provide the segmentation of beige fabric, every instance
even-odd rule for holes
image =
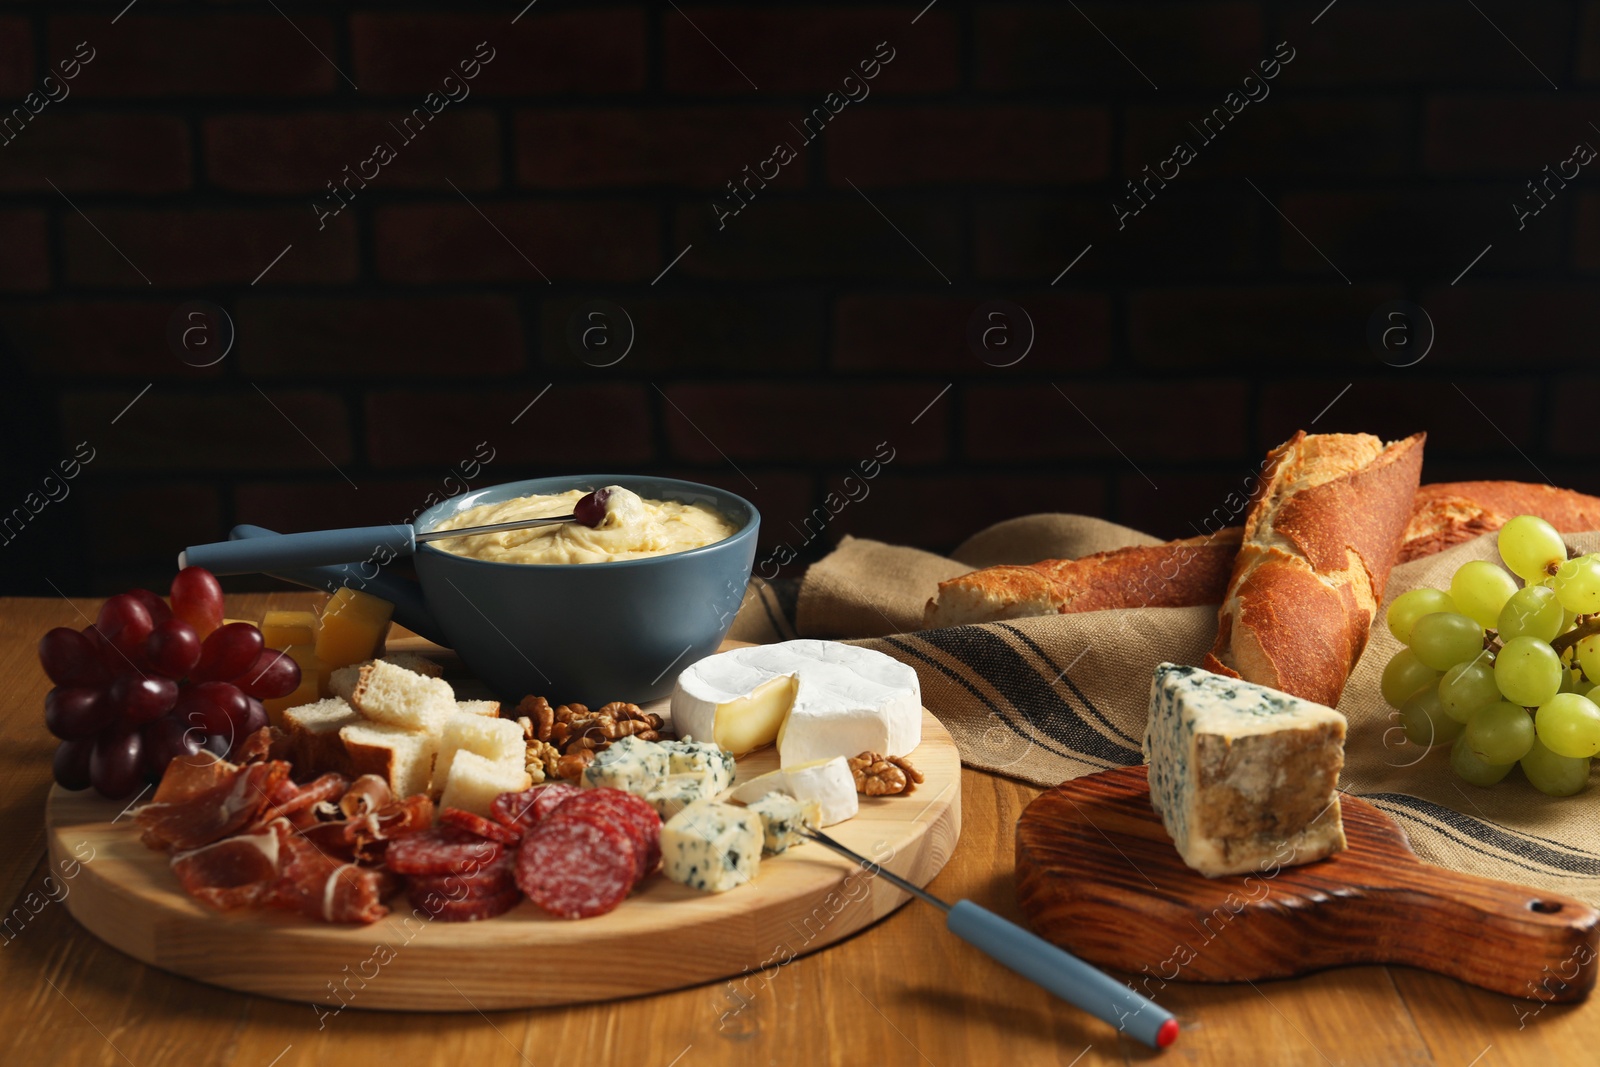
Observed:
[[[1050,515],[1004,522],[972,538],[958,551],[964,561],[847,537],[836,551],[812,567],[801,584],[795,626],[789,626],[779,590],[755,583],[731,636],[759,642],[801,637],[853,638],[908,663],[918,671],[927,707],[952,731],[967,765],[1045,785],[1115,766],[1139,763],[1152,668],[1161,660],[1198,664],[1215,636],[1214,607],[1104,611],[917,632],[924,605],[939,581],[967,571],[971,564],[1069,558],[1152,539],[1091,518]],[[1600,781],[1576,798],[1547,798],[1533,790],[1517,771],[1493,789],[1480,789],[1458,781],[1449,770],[1447,746],[1425,751],[1405,742],[1379,692],[1380,671],[1399,646],[1379,622],[1339,706],[1349,720],[1344,787],[1395,816],[1421,857],[1447,867],[1560,892],[1600,905],[1600,818],[1594,817]],[[1447,587],[1452,571],[1470,559],[1495,559],[1495,537],[1489,535],[1393,570],[1380,616],[1395,595],[1419,586]],[[1600,550],[1600,533],[1569,535],[1568,541],[1586,552]]]

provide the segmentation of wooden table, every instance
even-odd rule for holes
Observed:
[[[625,1001],[563,1008],[481,1014],[443,989],[437,1014],[396,1014],[349,1009],[321,1019],[311,1006],[232,994],[135,963],[83,932],[46,888],[41,821],[54,742],[42,725],[42,699],[49,685],[35,658],[35,640],[51,626],[87,624],[99,603],[86,600],[0,599],[0,676],[8,682],[0,704],[0,818],[7,834],[0,855],[0,895],[7,912],[0,941],[0,1032],[14,1049],[7,1062],[72,1065],[293,1067],[328,1063],[598,1065],[702,1067],[709,1064],[962,1067],[990,1063],[1094,1065],[1153,1059],[1151,1052],[1012,975],[943,930],[938,912],[909,904],[877,925],[831,948],[795,960],[767,979],[714,984]],[[1164,1060],[1184,1064],[1482,1065],[1531,1064],[1546,1067],[1600,1062],[1600,1002],[1565,1008],[1507,999],[1415,970],[1373,967],[1340,970],[1298,980],[1231,986],[1169,985],[1160,1000],[1178,1015],[1184,1031]],[[929,889],[947,899],[968,898],[1014,919],[1012,827],[1037,788],[967,769],[963,774],[963,836],[953,859]],[[256,619],[267,607],[307,607],[312,593],[233,596],[228,615]]]

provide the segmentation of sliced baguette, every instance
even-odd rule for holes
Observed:
[[[284,727],[288,736],[290,759],[298,775],[311,775],[332,772],[355,776],[349,755],[340,735],[342,727],[363,721],[361,716],[343,700],[336,697],[286,709],[284,713]]]
[[[332,670],[328,676],[328,688],[331,695],[337,696],[349,703],[359,679],[361,669],[379,660],[429,678],[442,678],[443,668],[432,660],[418,654],[403,652],[391,652],[379,658]]]
[[[459,753],[472,753],[483,757],[494,763],[514,764],[521,767],[526,754],[526,744],[522,728],[513,720],[458,713],[446,720],[441,730],[432,788],[440,791],[446,786],[453,762]]]
[[[438,737],[389,725],[361,720],[344,726],[338,732],[350,759],[353,775],[377,774],[386,780],[395,796],[401,798],[428,793],[438,742]]]
[[[501,706],[499,702],[491,700],[457,700],[457,712],[466,714],[491,718],[499,718]]]
[[[1349,675],[1363,650],[1391,568],[1398,555],[1419,483],[1425,434],[1386,445],[1366,434],[1299,434],[1271,453],[1266,478],[1251,507],[1226,596],[1220,608],[1217,641],[1203,664],[1208,670],[1268,686],[1329,707],[1336,705]]]
[[[531,778],[519,760],[508,762],[496,762],[469,751],[456,752],[438,806],[458,808],[487,816],[494,799],[504,792],[519,792],[531,785]]]
[[[453,690],[446,681],[417,674],[383,660],[377,660],[362,667],[350,703],[364,717],[372,721],[402,728],[436,735],[448,718],[457,713]]]

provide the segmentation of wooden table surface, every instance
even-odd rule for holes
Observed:
[[[0,739],[1,900],[7,912],[0,941],[0,1038],[12,1046],[7,1063],[75,1065],[296,1067],[323,1063],[597,1065],[703,1067],[710,1064],[888,1067],[892,1065],[1051,1064],[1067,1067],[1145,1061],[1159,1056],[1026,983],[944,931],[938,911],[914,903],[838,945],[736,986],[721,982],[623,1002],[482,1014],[444,988],[434,1015],[361,1011],[358,998],[339,1014],[322,1017],[309,1005],[273,1001],[209,987],[134,962],[80,930],[60,901],[72,883],[44,880],[42,814],[54,741],[42,726],[42,701],[49,683],[37,665],[34,642],[49,627],[92,622],[96,600],[0,599]],[[1406,1065],[1592,1064],[1600,1061],[1600,1001],[1566,1008],[1509,999],[1406,968],[1341,969],[1302,979],[1232,986],[1169,985],[1158,999],[1181,1019],[1182,1036],[1161,1058],[1173,1064]],[[1012,826],[1038,788],[968,769],[963,771],[963,838],[949,865],[928,888],[947,900],[966,898],[1014,919]],[[313,593],[230,596],[229,616],[256,619],[266,607],[309,607]]]

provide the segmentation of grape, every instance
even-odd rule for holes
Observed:
[[[1473,712],[1484,706],[1501,701],[1502,696],[1495,681],[1492,661],[1484,654],[1477,659],[1455,665],[1446,672],[1439,684],[1438,691],[1444,711],[1458,722],[1465,723],[1469,721]]]
[[[1473,660],[1483,651],[1483,627],[1463,613],[1441,612],[1421,616],[1413,626],[1411,650],[1419,661],[1432,669],[1442,672],[1458,663]]]
[[[606,516],[607,510],[606,506],[610,493],[609,489],[603,488],[591,492],[582,497],[575,503],[573,512],[575,520],[582,525],[594,528],[599,526]]]
[[[154,625],[159,625],[168,619],[172,618],[173,614],[166,601],[152,591],[140,588],[136,588],[127,591],[126,595],[138,600],[148,611]]]
[[[170,679],[182,679],[196,666],[201,654],[202,645],[195,629],[190,623],[174,617],[156,625],[146,643],[146,654],[151,666],[158,673]]]
[[[1425,747],[1452,741],[1462,733],[1462,724],[1447,715],[1441,705],[1436,690],[1432,688],[1423,688],[1406,700],[1399,710],[1399,719],[1408,741]]]
[[[1575,647],[1575,657],[1590,682],[1600,682],[1600,634],[1586,637],[1579,641]]]
[[[1562,669],[1560,659],[1549,644],[1530,637],[1519,637],[1507,642],[1496,658],[1495,673],[1497,685],[1507,701],[1525,707],[1534,707],[1544,704],[1559,692]]]
[[[78,687],[103,685],[109,674],[99,658],[95,644],[81,633],[68,627],[57,627],[47,632],[38,642],[38,653],[41,665],[53,683],[59,686]]]
[[[215,577],[202,568],[191,566],[179,571],[171,585],[172,610],[174,615],[194,627],[199,638],[203,641],[222,624],[224,613],[223,593]]]
[[[1600,559],[1592,554],[1568,561],[1561,565],[1551,582],[1551,586],[1562,604],[1566,609],[1580,615],[1600,612]]]
[[[1473,754],[1484,763],[1494,765],[1510,765],[1523,757],[1531,748],[1536,736],[1535,724],[1524,708],[1505,702],[1496,702],[1474,712],[1466,727],[1464,737]]]
[[[124,674],[117,677],[112,683],[107,693],[107,701],[118,710],[128,725],[141,725],[165,715],[172,710],[178,698],[179,688],[176,682],[168,678]]]
[[[74,741],[93,737],[113,721],[117,710],[102,689],[87,687],[57,687],[47,693],[45,701],[45,725],[53,735],[65,741]]]
[[[210,734],[230,734],[237,726],[245,721],[249,710],[246,695],[233,684],[217,681],[208,681],[189,686],[180,695],[175,710],[176,716],[187,726],[196,726]]]
[[[1547,642],[1554,640],[1564,629],[1566,613],[1552,589],[1540,586],[1531,586],[1520,590],[1508,599],[1497,620],[1497,631],[1503,642],[1521,636],[1528,636]]]
[[[1401,594],[1391,603],[1386,615],[1388,629],[1403,644],[1409,644],[1413,625],[1423,615],[1440,612],[1453,612],[1457,610],[1448,593],[1430,588],[1417,588]]]
[[[1600,750],[1600,708],[1584,696],[1569,693],[1557,695],[1538,709],[1535,719],[1539,741],[1557,755],[1574,758],[1588,758]]]
[[[89,779],[96,791],[109,799],[120,799],[135,791],[142,780],[141,768],[142,745],[141,735],[135,730],[112,729],[102,733],[94,742],[89,762]]]
[[[1506,603],[1518,588],[1514,579],[1505,570],[1487,561],[1472,561],[1465,564],[1455,572],[1451,582],[1450,596],[1458,612],[1471,618],[1484,627],[1494,627]]]
[[[1494,765],[1483,762],[1468,744],[1465,734],[1452,745],[1450,763],[1457,776],[1470,784],[1482,787],[1488,787],[1498,783],[1510,770],[1514,763]]]
[[[1559,532],[1544,519],[1531,515],[1521,515],[1510,520],[1498,533],[1498,546],[1501,557],[1512,572],[1530,582],[1548,575],[1548,565],[1566,560],[1566,549]]]
[[[263,648],[252,666],[243,673],[236,681],[240,689],[250,696],[262,699],[272,699],[287,696],[300,686],[301,672],[298,664],[284,652]]]
[[[167,715],[145,725],[141,731],[143,746],[144,772],[148,779],[159,780],[171,759],[194,756],[201,751],[205,737],[203,732],[188,725],[175,715]]]
[[[256,660],[263,648],[263,640],[259,630],[252,624],[239,622],[225,625],[214,630],[203,642],[198,662],[191,672],[191,678],[196,682],[215,681],[232,681],[247,671]]]
[[[1441,672],[1421,664],[1410,649],[1402,649],[1387,664],[1382,674],[1381,690],[1386,702],[1397,708],[1420,688],[1437,684],[1441,676]]]
[[[107,599],[102,605],[97,616],[95,625],[103,636],[117,649],[131,659],[142,652],[142,646],[155,625],[148,610],[137,598],[127,594],[120,594]]]
[[[90,786],[90,761],[94,742],[87,740],[66,741],[57,746],[53,759],[53,776],[58,785],[67,790],[80,791]]]
[[[247,697],[247,711],[245,719],[237,725],[231,735],[231,742],[228,748],[229,756],[252,735],[269,724],[269,717],[262,702],[252,697]]]
[[[97,657],[109,673],[128,669],[132,666],[130,658],[115,648],[94,623],[79,631],[94,649]]]
[[[1530,783],[1538,790],[1550,796],[1569,796],[1580,792],[1587,783],[1589,775],[1589,759],[1566,757],[1552,752],[1536,738],[1531,750],[1521,759],[1520,764]]]

